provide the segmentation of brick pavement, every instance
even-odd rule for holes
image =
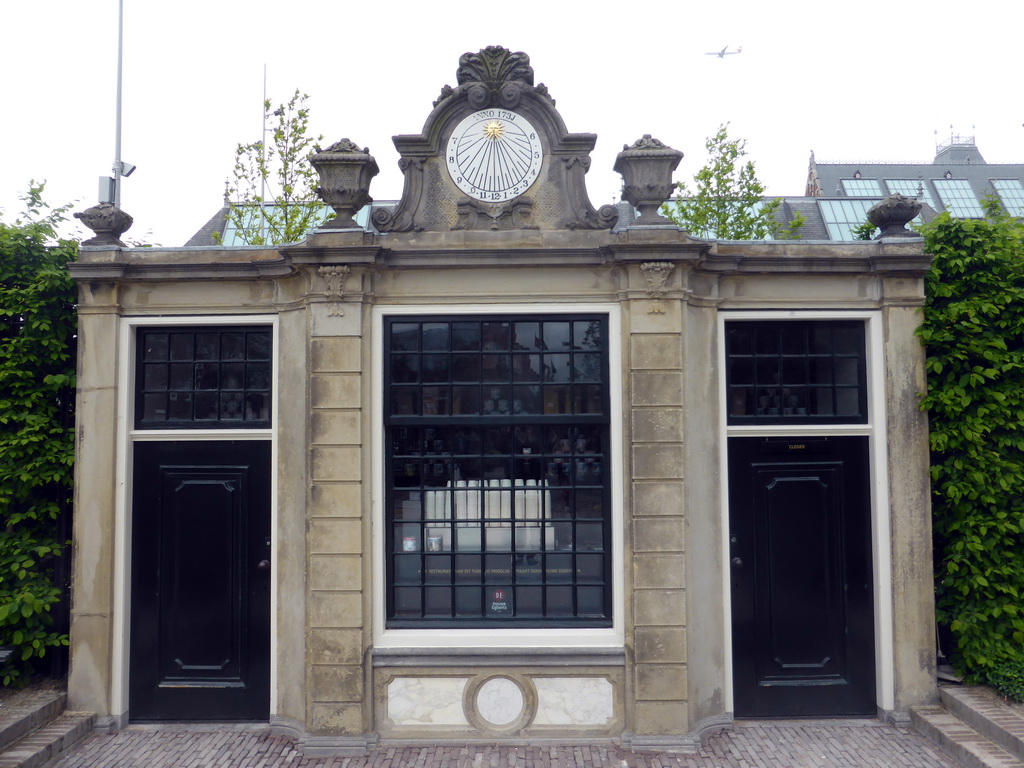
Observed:
[[[47,768],[538,768],[869,768],[958,768],[959,764],[914,731],[865,720],[828,721],[741,722],[731,730],[710,736],[701,752],[687,755],[630,751],[612,743],[580,746],[382,746],[364,758],[305,758],[295,750],[293,740],[270,735],[267,728],[226,728],[215,730],[208,726],[131,727],[111,735],[94,735],[78,747],[50,764]]]

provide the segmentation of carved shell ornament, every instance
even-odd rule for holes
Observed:
[[[469,104],[475,109],[498,105],[510,109],[517,107],[525,90],[530,89],[554,104],[544,83],[534,87],[534,72],[528,55],[523,52],[513,52],[501,46],[489,46],[475,53],[468,52],[461,55],[456,75],[459,88],[453,89],[447,85],[443,87],[439,98],[434,102],[435,106],[458,92],[465,92]]]

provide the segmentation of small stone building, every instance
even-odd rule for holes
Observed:
[[[460,58],[456,87],[445,86],[419,134],[395,136],[406,187],[399,205],[374,209],[370,226],[356,227],[351,215],[368,203],[374,158],[346,139],[313,157],[337,217],[300,243],[278,247],[126,248],[109,232],[86,244],[71,270],[80,287],[79,394],[70,705],[99,713],[106,728],[147,721],[260,721],[295,737],[306,753],[352,753],[386,741],[621,740],[632,748],[685,748],[736,718],[875,716],[898,722],[935,695],[927,428],[916,397],[925,387],[922,349],[915,337],[929,260],[915,236],[854,243],[706,241],[692,238],[657,213],[681,154],[647,135],[618,155],[627,205],[591,207],[584,182],[596,136],[570,133],[525,55],[494,47]]]

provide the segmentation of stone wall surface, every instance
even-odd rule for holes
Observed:
[[[128,648],[117,634],[126,617],[117,615],[116,555],[117,462],[128,446],[117,444],[118,375],[129,351],[117,348],[120,316],[277,314],[279,327],[276,465],[274,717],[311,744],[357,745],[376,738],[509,737],[516,735],[610,738],[628,734],[633,744],[683,743],[708,726],[729,722],[727,629],[719,398],[718,321],[720,310],[878,310],[884,319],[893,579],[893,698],[897,712],[933,697],[926,426],[913,397],[923,387],[921,350],[912,336],[927,260],[916,243],[813,244],[789,243],[712,244],[693,240],[672,227],[615,231],[369,233],[342,231],[314,235],[298,247],[225,251],[190,249],[84,249],[72,272],[82,287],[75,585],[70,692],[74,706],[120,717],[129,703],[114,693],[125,673],[112,667]],[[538,303],[618,306],[621,358],[611,361],[621,375],[622,487],[612,491],[622,503],[622,647],[596,657],[555,670],[542,650],[520,647],[470,666],[456,645],[427,663],[419,648],[380,654],[373,627],[375,558],[373,481],[375,438],[372,307],[521,305],[525,313]],[[342,282],[331,287],[323,268],[346,268]]]

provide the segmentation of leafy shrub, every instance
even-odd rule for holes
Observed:
[[[1024,664],[1024,345],[1024,224],[1003,212],[997,201],[987,200],[984,220],[954,219],[945,213],[922,227],[927,250],[935,259],[927,280],[925,322],[918,332],[927,347],[929,390],[922,404],[929,410],[938,619],[951,629],[956,641],[950,660],[970,679],[982,682]]]
[[[75,288],[65,266],[77,254],[77,243],[58,239],[56,228],[63,219],[68,207],[47,211],[42,199],[42,185],[32,185],[26,198],[27,216],[10,224],[0,221],[0,644],[16,650],[0,669],[3,685],[21,682],[33,671],[33,661],[43,658],[48,648],[67,644],[67,637],[53,631],[52,607],[60,598],[60,589],[53,583],[52,562],[61,549],[55,520],[71,493],[73,454],[73,431],[61,415],[74,392]]]
[[[1002,697],[1018,702],[1024,702],[1024,659],[998,664],[987,672],[987,681]]]

